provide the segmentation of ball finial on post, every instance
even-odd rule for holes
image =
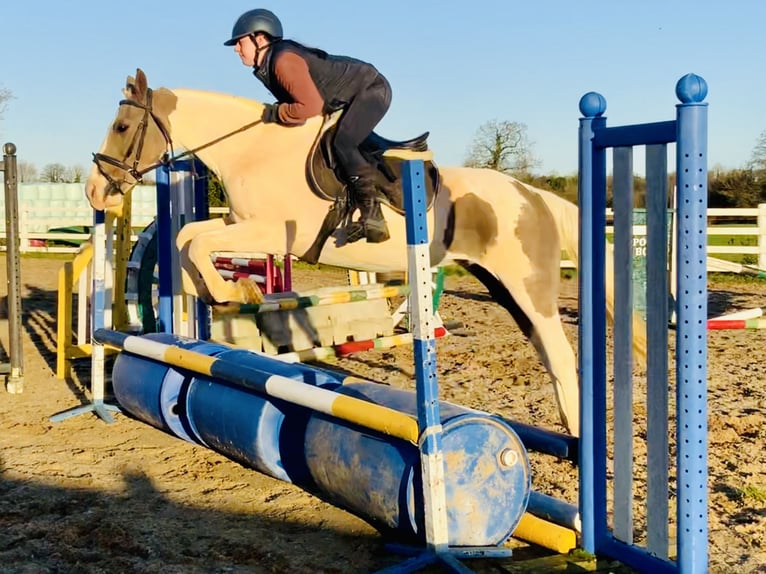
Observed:
[[[600,117],[606,110],[606,100],[602,95],[596,92],[588,92],[580,98],[579,109],[583,116],[589,118]]]
[[[8,143],[4,144],[3,149],[4,154],[7,155],[15,155],[17,151],[16,145],[12,143]]]
[[[675,90],[677,98],[684,104],[693,103],[699,103],[703,101],[707,95],[708,89],[706,81],[701,77],[693,73],[689,73],[681,78],[677,82]]]

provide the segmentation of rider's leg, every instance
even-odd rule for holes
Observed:
[[[339,123],[334,142],[336,156],[345,174],[360,211],[360,218],[349,227],[347,241],[352,242],[365,237],[368,242],[377,243],[387,240],[390,236],[384,219],[378,198],[371,167],[359,151],[359,146],[370,133],[387,111],[390,104],[391,94],[390,87],[384,77],[379,76],[370,86],[356,96],[346,109]]]
[[[359,220],[351,224],[347,229],[347,239],[349,243],[365,238],[369,243],[379,243],[387,240],[390,236],[388,228],[382,212],[380,202],[377,196],[377,191],[372,175],[362,170],[357,170],[356,174],[348,177],[350,187],[360,212]]]

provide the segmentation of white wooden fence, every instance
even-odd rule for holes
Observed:
[[[61,230],[74,227],[89,228],[92,224],[92,211],[83,198],[78,207],[42,205],[38,202],[26,202],[20,198],[19,205],[21,252],[75,253],[78,244],[88,239],[88,233]],[[749,245],[708,245],[708,254],[712,256],[723,254],[730,256],[751,256],[750,260],[762,269],[766,269],[766,203],[754,208],[708,209],[708,237],[723,236],[750,237]],[[155,212],[153,204],[145,202],[139,204],[133,203],[133,226],[137,229],[143,228],[153,220]],[[716,224],[716,220],[735,218],[742,223],[735,225],[726,224],[720,225]],[[561,267],[568,268],[574,267],[572,262],[564,259]],[[216,213],[226,212],[225,208],[214,209],[210,212]],[[5,238],[4,229],[0,234],[0,240]],[[607,218],[611,218],[612,212],[608,209]],[[611,233],[611,228],[607,227],[607,234]]]
[[[708,238],[725,236],[750,237],[752,245],[718,245],[708,239],[708,271],[728,271],[715,263],[716,255],[735,256],[734,259],[741,259],[737,256],[749,256],[748,260],[759,269],[766,270],[766,204],[761,204],[754,208],[711,208],[707,210],[708,225],[707,230]],[[563,258],[561,264],[562,268],[575,268],[574,262]],[[634,226],[634,233],[646,234],[645,226]],[[716,224],[716,220],[730,220],[735,218],[741,223],[733,225],[726,221]],[[612,209],[607,209],[607,222],[614,218]],[[614,229],[609,224],[606,231],[607,235],[611,235]]]
[[[766,204],[761,204],[756,208],[708,209],[708,224],[712,218],[755,218],[755,233],[751,227],[731,226],[720,226],[708,227],[708,236],[750,236],[755,235],[757,239],[754,246],[714,245],[708,246],[708,255],[723,254],[747,254],[757,256],[757,266],[761,269],[766,269]]]

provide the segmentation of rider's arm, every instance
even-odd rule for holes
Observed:
[[[305,60],[297,54],[287,51],[280,54],[275,62],[274,69],[275,78],[279,83],[290,95],[294,99],[292,103],[283,102],[278,106],[279,122],[287,125],[296,125],[304,123],[307,119],[322,113],[324,102],[309,72],[308,66]]]

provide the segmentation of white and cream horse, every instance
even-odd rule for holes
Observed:
[[[235,96],[184,89],[149,88],[144,73],[139,69],[135,77],[129,77],[119,109],[109,128],[86,184],[86,195],[94,210],[118,209],[126,191],[174,145],[192,151],[222,180],[231,210],[227,218],[188,223],[178,235],[185,289],[211,302],[252,302],[251,286],[224,280],[211,263],[211,251],[245,251],[302,255],[312,245],[330,204],[313,194],[306,179],[306,159],[323,122],[319,116],[296,128],[260,123],[263,104]],[[487,287],[495,300],[508,309],[537,351],[551,377],[563,423],[575,436],[579,430],[579,394],[575,355],[563,329],[558,309],[561,248],[565,249],[573,261],[577,259],[578,211],[575,205],[550,192],[530,187],[502,173],[485,169],[440,167],[441,187],[428,218],[432,264],[459,263],[470,271]],[[328,241],[321,252],[319,262],[345,268],[380,272],[407,270],[407,252],[404,218],[384,206],[392,238],[382,244],[353,243],[339,247]],[[645,353],[645,330],[637,325],[634,346],[641,357]],[[612,274],[608,272],[608,299],[613,301]]]

